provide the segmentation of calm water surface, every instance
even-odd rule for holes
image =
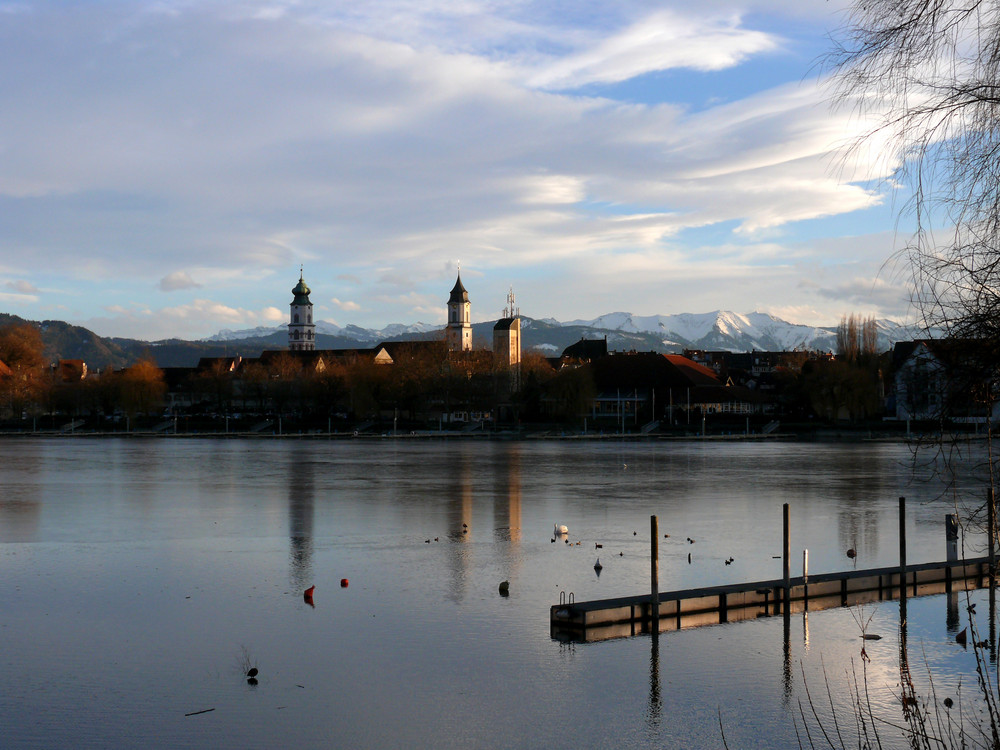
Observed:
[[[4,440],[0,445],[0,720],[3,747],[351,747],[572,748],[721,747],[720,718],[730,747],[797,747],[794,723],[804,696],[802,671],[820,692],[824,665],[840,709],[849,705],[846,672],[860,652],[858,617],[885,638],[867,646],[876,705],[898,716],[898,609],[891,604],[794,616],[786,636],[781,618],[583,645],[560,644],[549,637],[548,610],[564,591],[581,600],[639,593],[648,588],[650,514],[660,518],[660,590],[781,577],[781,504],[791,503],[793,560],[808,547],[812,573],[850,568],[844,549],[857,547],[859,568],[898,563],[897,497],[908,497],[909,562],[939,560],[945,557],[943,518],[953,507],[904,446],[891,444],[463,442],[77,438]],[[910,601],[909,642],[945,692],[972,673],[971,655],[955,644],[943,596]],[[247,685],[241,664],[245,652],[260,669],[259,684]],[[551,542],[554,523],[567,524],[572,545]],[[302,590],[315,584],[314,608],[303,601]],[[497,595],[501,580],[510,580],[510,597]],[[971,555],[982,540],[970,535],[966,541]]]

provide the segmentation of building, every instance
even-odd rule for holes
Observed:
[[[493,352],[497,368],[509,374],[509,392],[517,392],[520,388],[521,334],[519,311],[515,305],[513,290],[508,293],[508,304],[504,311],[504,316],[494,325],[493,334]]]
[[[310,290],[304,281],[300,267],[300,278],[298,284],[291,290],[294,296],[290,306],[290,321],[288,325],[288,347],[290,351],[313,351],[315,347],[315,325],[313,321],[313,306],[309,298]]]
[[[468,293],[462,284],[459,271],[457,280],[451,292],[448,304],[448,320],[446,330],[446,339],[449,351],[472,351],[471,305]]]

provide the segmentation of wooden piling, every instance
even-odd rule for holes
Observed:
[[[905,497],[900,496],[899,499],[899,547],[900,561],[899,578],[900,622],[904,627],[906,622],[907,586],[906,561],[906,535],[905,512]]]
[[[803,596],[805,609],[808,610],[808,549],[803,549],[803,589],[804,591]]]
[[[948,563],[958,561],[958,520],[956,515],[949,513],[946,517],[946,559]]]
[[[790,600],[790,581],[791,577],[790,558],[790,511],[788,503],[783,503],[783,559],[784,607],[784,611],[788,611]]]
[[[651,539],[651,601],[652,623],[652,633],[659,633],[659,598],[658,575],[658,520],[656,515],[651,515],[650,519]]]
[[[987,490],[988,530],[988,553],[990,576],[994,576],[996,569],[995,547],[996,535],[996,520],[995,497],[992,487]]]

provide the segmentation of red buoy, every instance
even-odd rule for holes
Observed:
[[[340,581],[341,588],[342,587],[348,587],[349,583],[348,579],[344,578]]]

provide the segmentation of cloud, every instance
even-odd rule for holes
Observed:
[[[357,303],[352,301],[342,301],[337,298],[331,298],[331,303],[339,309],[346,311],[357,311],[361,310],[361,306]]]
[[[275,307],[266,307],[260,311],[260,318],[265,321],[272,322],[284,322],[286,319],[285,313]]]
[[[159,290],[167,292],[193,288],[200,288],[202,285],[194,281],[188,273],[183,271],[178,271],[169,274],[162,278],[159,283]]]
[[[908,310],[910,301],[910,291],[906,286],[890,283],[880,278],[851,278],[832,287],[816,286],[816,293],[823,297],[870,309],[885,309],[899,311]]]
[[[19,295],[39,295],[39,290],[32,284],[25,280],[16,280],[14,281],[8,281],[4,283],[4,288],[8,289],[12,292]]]
[[[107,305],[104,309],[105,315],[85,319],[80,324],[102,334],[151,341],[169,338],[197,338],[212,334],[224,328],[248,328],[281,321],[285,318],[277,308],[269,307],[253,310],[234,307],[208,299],[198,299],[187,304],[156,309],[143,305]]]
[[[764,17],[796,12],[787,0],[770,0],[743,8],[728,0],[695,10],[650,12],[643,2],[547,4],[386,0],[378,4],[223,2],[207,4],[115,3],[37,4],[0,24],[0,65],[21,74],[0,78],[0,119],[5,127],[0,165],[0,253],[47,269],[44,288],[67,288],[76,318],[93,320],[113,331],[213,334],[219,327],[255,324],[287,304],[301,262],[317,298],[329,299],[347,281],[359,324],[373,326],[442,311],[453,276],[442,285],[442,264],[460,257],[483,310],[501,309],[509,284],[526,290],[519,300],[545,318],[579,304],[602,305],[573,315],[591,318],[637,297],[637,284],[620,271],[638,273],[648,305],[683,303],[661,293],[677,279],[711,279],[720,298],[746,294],[743,269],[775,267],[777,299],[806,274],[831,291],[841,282],[817,274],[797,230],[808,222],[876,209],[884,196],[868,187],[895,167],[857,153],[837,172],[833,149],[866,126],[826,107],[827,92],[796,69],[780,87],[769,84],[701,110],[691,106],[691,90],[702,103],[729,69],[766,54],[771,63],[788,36]],[[586,94],[589,83],[611,83],[670,69],[671,81],[651,104]],[[216,305],[147,311],[138,289],[187,290],[209,288]],[[46,299],[18,301],[17,313],[42,317],[54,310]],[[119,315],[100,314],[97,303],[120,305]],[[765,269],[753,279],[772,291]],[[858,265],[852,276],[874,275]]]
[[[686,17],[671,11],[659,11],[612,35],[601,39],[588,49],[562,58],[530,78],[529,85],[549,89],[572,89],[591,83],[616,83],[650,72],[681,68],[710,71],[734,66],[751,55],[774,50],[779,45],[775,35],[741,28],[741,18],[734,16],[723,18]]]

